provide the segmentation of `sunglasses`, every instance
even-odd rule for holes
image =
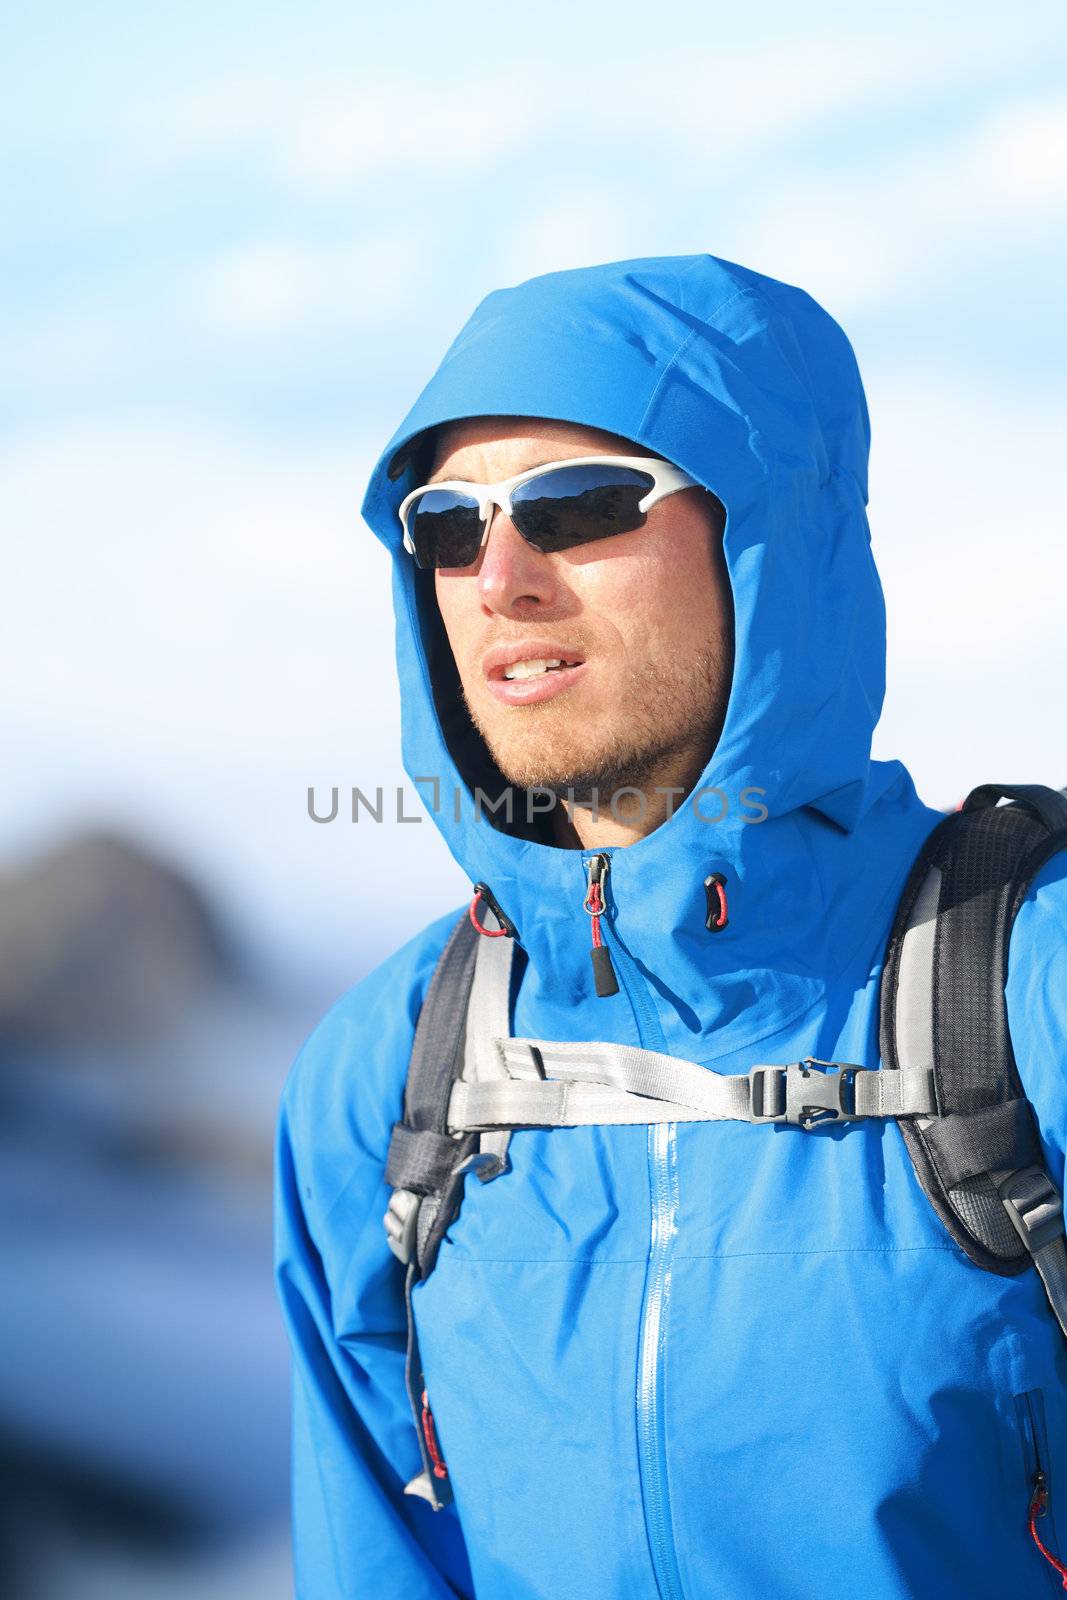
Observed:
[[[643,527],[648,510],[664,497],[685,488],[699,487],[698,480],[658,457],[590,456],[541,465],[494,484],[442,481],[415,488],[398,507],[405,547],[413,556],[418,567],[426,569],[464,567],[473,564],[487,538],[494,506],[501,509],[527,543],[542,553],[555,553]]]

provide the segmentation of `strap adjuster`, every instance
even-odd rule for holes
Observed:
[[[412,1261],[416,1253],[418,1219],[422,1196],[409,1190],[398,1188],[392,1192],[384,1218],[388,1247],[401,1263],[406,1266]]]
[[[1012,1174],[997,1187],[1009,1217],[1031,1256],[1064,1235],[1064,1208],[1061,1196],[1043,1168],[1031,1165]]]
[[[803,1062],[784,1067],[760,1066],[749,1071],[750,1120],[755,1123],[762,1122],[786,1123],[809,1131],[826,1123],[849,1119],[862,1119],[864,1114],[856,1112],[854,1080],[859,1067],[846,1063],[826,1062],[808,1056]]]

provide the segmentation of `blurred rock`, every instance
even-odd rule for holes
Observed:
[[[156,1035],[177,1020],[203,984],[229,963],[220,925],[200,891],[185,874],[118,833],[100,830],[77,834],[0,877],[0,1031],[8,1037],[88,1051],[127,1046]]]

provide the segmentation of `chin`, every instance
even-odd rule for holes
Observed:
[[[616,767],[621,746],[618,742],[606,749],[591,748],[589,742],[581,740],[576,729],[568,738],[553,738],[547,729],[540,733],[532,728],[524,731],[522,737],[486,739],[493,758],[509,784],[527,789],[539,787],[561,792],[570,788],[583,789],[598,782],[595,774],[601,771],[609,772]]]
[[[479,730],[497,767],[509,784],[525,788],[538,786],[553,787],[559,784],[566,785],[569,773],[587,761],[589,752],[579,755],[574,738],[563,740],[553,738],[548,729],[539,730],[531,726],[519,730],[512,728],[502,732],[481,726]]]

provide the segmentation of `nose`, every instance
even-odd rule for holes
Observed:
[[[477,581],[480,601],[487,610],[506,616],[542,615],[558,602],[560,582],[551,558],[535,549],[519,534],[510,518],[497,507],[492,507],[489,530],[482,552]]]

